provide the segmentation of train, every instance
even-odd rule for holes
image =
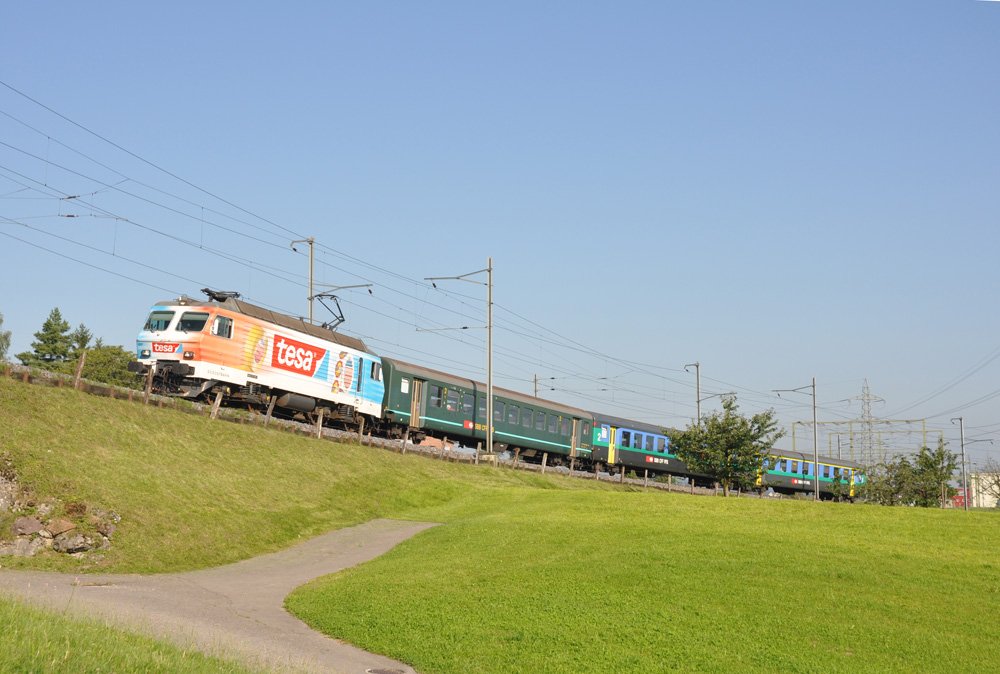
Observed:
[[[486,443],[487,387],[478,381],[374,353],[360,339],[243,301],[237,293],[205,289],[206,301],[185,296],[154,303],[136,340],[136,360],[129,367],[149,379],[154,392],[195,400],[210,400],[221,394],[227,405],[244,406],[281,416],[352,429],[364,428],[385,438],[404,438],[418,444],[428,437],[445,438],[472,447]],[[641,471],[645,475],[677,476],[698,484],[711,484],[711,477],[693,472],[676,454],[665,427],[587,410],[497,387],[493,389],[493,445],[496,452],[508,451],[520,460],[594,471]],[[775,449],[757,478],[755,487],[781,493],[813,493],[816,479],[823,497],[853,497],[866,478],[860,463],[821,456],[818,470],[811,456]]]

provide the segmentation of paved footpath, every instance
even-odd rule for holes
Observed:
[[[155,575],[79,575],[43,572],[0,571],[0,591],[44,606],[107,619],[112,623],[216,655],[239,659],[249,664],[275,671],[336,672],[345,674],[415,672],[408,666],[317,633],[283,609],[283,600],[292,590],[308,581],[375,558],[434,524],[385,520],[375,520],[355,527],[334,531],[282,551],[219,567],[186,573]]]

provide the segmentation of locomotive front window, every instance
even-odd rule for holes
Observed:
[[[185,312],[181,317],[178,323],[177,329],[184,332],[199,332],[204,329],[209,317],[209,313],[197,312]]]
[[[143,329],[147,331],[161,331],[166,330],[174,315],[174,312],[170,311],[155,311],[151,312]]]

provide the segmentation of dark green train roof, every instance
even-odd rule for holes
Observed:
[[[813,460],[813,454],[794,451],[773,449],[770,453],[774,456],[811,463]],[[820,463],[830,465],[861,469],[864,467],[861,463],[845,459],[841,459],[820,455],[819,457]]]
[[[595,424],[605,424],[617,427],[635,430],[646,433],[661,435],[668,435],[666,427],[661,425],[626,419],[594,412]]]
[[[427,379],[481,391],[485,391],[487,387],[485,383],[451,374],[392,358],[381,356],[384,369],[387,365],[396,370]],[[569,415],[589,419],[593,419],[593,414],[586,410],[494,386],[493,391],[494,395],[510,400],[529,405],[540,406]]]

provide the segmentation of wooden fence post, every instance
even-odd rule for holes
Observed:
[[[644,488],[648,488],[648,469],[644,469]]]
[[[265,427],[269,425],[271,421],[273,412],[276,402],[276,397],[272,396],[269,402],[266,414],[264,423]]]
[[[210,416],[211,419],[216,419],[218,415],[223,395],[223,391],[218,391],[216,394],[215,399],[212,406]]]
[[[544,453],[543,454],[543,458],[541,472],[543,474],[545,474],[546,470],[548,453],[546,452]]]
[[[480,459],[480,455],[482,447],[482,442],[480,441],[481,442],[477,442],[475,458],[475,465],[479,466]]]
[[[363,438],[365,423],[365,418],[363,415],[360,419],[358,433],[358,443],[363,445]]]
[[[407,450],[407,444],[409,440],[409,427],[405,431],[404,436],[402,440],[401,454],[405,454]]]
[[[446,448],[448,444],[448,440],[447,436],[444,436],[441,445],[441,449],[439,458],[444,461]]]
[[[316,422],[316,436],[318,439],[322,438],[323,421],[325,408],[319,408],[317,415]]]
[[[625,475],[625,467],[623,464],[620,468],[620,483],[622,484],[624,483]]]
[[[150,365],[150,368],[147,374],[144,392],[143,403],[144,405],[148,405],[151,393],[154,371],[154,365]]]
[[[82,372],[85,364],[87,352],[86,350],[83,350],[80,355],[79,361],[75,372],[74,381],[74,388],[79,390],[82,376]]]

